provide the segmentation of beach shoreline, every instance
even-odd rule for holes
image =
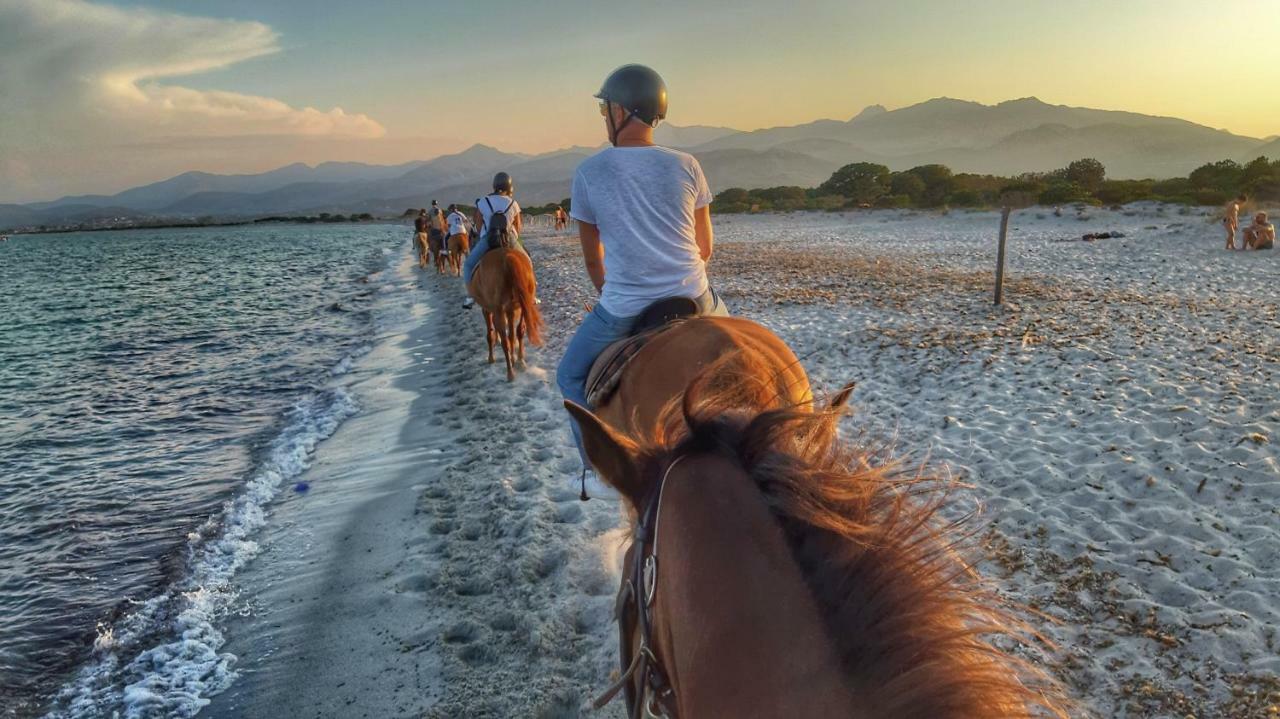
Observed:
[[[1051,617],[1041,629],[1059,648],[1027,656],[1062,679],[1093,716],[1153,717],[1170,715],[1263,717],[1279,671],[1277,592],[1280,406],[1274,394],[1279,270],[1262,255],[1221,253],[1202,219],[1148,207],[1058,219],[1027,210],[1014,216],[1005,309],[992,307],[990,293],[996,213],[879,212],[847,216],[819,214],[722,219],[711,276],[733,312],[763,322],[796,349],[818,393],[858,380],[846,433],[889,446],[908,463],[924,462],[971,485],[950,512],[982,506],[989,561],[981,567],[1003,594]],[[541,231],[528,235],[547,321],[547,346],[530,351],[530,369],[508,385],[499,366],[486,365],[479,312],[460,309],[462,283],[427,272],[415,275],[419,327],[383,338],[395,344],[395,371],[369,370],[369,382],[396,385],[379,420],[351,419],[317,452],[311,493],[282,504],[280,525],[315,531],[264,539],[264,551],[244,573],[243,618],[231,620],[228,651],[241,652],[240,679],[201,716],[270,716],[284,707],[297,716],[580,716],[617,666],[612,606],[623,520],[617,506],[578,501],[570,480],[578,467],[550,375],[591,294],[572,236]],[[1269,309],[1253,323],[1235,323],[1235,299],[1243,292]],[[1060,242],[1100,230],[1123,230],[1126,237],[1102,242]],[[300,579],[280,576],[292,554]]]

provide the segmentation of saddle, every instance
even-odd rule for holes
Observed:
[[[640,314],[628,337],[613,343],[603,350],[592,365],[586,384],[588,407],[594,409],[608,401],[619,385],[625,369],[642,348],[659,335],[699,313],[697,304],[692,298],[674,297],[657,301],[649,306]]]

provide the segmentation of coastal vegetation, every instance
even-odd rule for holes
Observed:
[[[926,164],[895,173],[882,164],[861,162],[844,165],[817,187],[782,186],[758,189],[729,188],[716,195],[712,211],[719,213],[810,210],[839,210],[855,208],[986,208],[1003,204],[1030,205],[1092,204],[1110,206],[1145,200],[1194,205],[1219,205],[1242,192],[1264,201],[1280,200],[1280,162],[1261,157],[1243,165],[1229,159],[1203,165],[1184,177],[1156,180],[1108,180],[1104,164],[1093,158],[1080,159],[1063,168],[1049,172],[1027,173],[1012,177],[954,172],[942,164]]]

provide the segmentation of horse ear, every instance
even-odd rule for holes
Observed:
[[[639,494],[639,474],[636,462],[638,447],[634,442],[612,429],[591,411],[566,399],[563,405],[580,428],[584,450],[591,465],[599,474],[602,479],[634,504]]]
[[[848,382],[840,391],[833,395],[828,404],[828,410],[834,412],[842,412],[856,386],[856,382]]]

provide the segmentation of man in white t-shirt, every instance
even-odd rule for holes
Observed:
[[[448,227],[448,237],[467,234],[467,224],[465,216],[455,205],[450,205],[446,219]]]
[[[667,112],[666,85],[657,73],[641,65],[626,65],[612,72],[597,95],[611,146],[580,163],[572,184],[570,216],[577,221],[587,273],[601,297],[572,338],[557,369],[557,383],[564,398],[586,406],[585,385],[592,364],[606,346],[629,335],[637,317],[652,303],[675,296],[694,299],[701,314],[729,314],[709,286],[705,266],[712,253],[713,237],[709,208],[712,196],[698,161],[688,154],[653,144],[653,130]],[[583,497],[613,494],[589,472],[577,423],[569,420],[583,463],[582,483]]]

